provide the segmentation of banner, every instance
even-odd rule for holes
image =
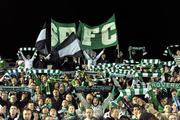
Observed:
[[[115,20],[115,16],[113,15],[111,18],[102,24],[97,26],[90,26],[81,22],[80,23],[78,30],[78,34],[81,40],[81,48],[84,49],[100,49],[108,47],[117,45],[118,43],[117,33]]]
[[[48,39],[48,31],[46,22],[45,22],[42,29],[41,30],[38,36],[35,44],[35,49],[36,47],[37,51],[43,55],[48,55],[48,46],[47,48],[48,41],[47,43]]]
[[[52,19],[51,20],[51,49],[53,49],[58,45],[64,41],[72,32],[76,33],[76,27],[75,23],[60,23]]]
[[[159,82],[151,82],[151,87],[154,88],[163,88],[161,89],[171,88],[180,89],[180,83],[173,83]]]
[[[80,45],[80,42],[76,35],[75,33],[74,35],[74,32],[70,34],[69,37],[64,40],[61,44],[57,45],[58,46],[51,51],[56,55],[58,54],[59,57],[62,58],[66,56],[71,56],[78,57],[82,56]]]

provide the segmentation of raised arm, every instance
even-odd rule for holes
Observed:
[[[36,58],[37,54],[37,50],[36,49],[31,59],[34,60]]]
[[[105,49],[104,49],[96,56],[95,60],[98,60],[104,52]]]
[[[26,58],[22,52],[23,51],[19,51],[20,55],[21,55],[23,60],[24,60],[25,62]]]
[[[131,52],[132,50],[132,46],[129,46],[128,50],[129,52],[129,59],[132,60],[132,56]]]
[[[103,109],[103,113],[107,107],[108,107],[110,102],[113,100],[113,96],[112,93],[109,93],[107,98],[103,101],[102,105]]]
[[[174,57],[174,54],[171,52],[170,47],[167,47],[167,50],[170,56]]]
[[[85,52],[87,51],[83,51],[83,53],[86,59],[87,60],[91,59],[90,56]]]
[[[83,94],[81,93],[76,93],[76,95],[82,103],[82,106],[83,104],[84,108],[88,108],[90,105],[89,104],[83,96]]]

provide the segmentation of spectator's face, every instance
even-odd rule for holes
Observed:
[[[54,119],[57,115],[57,111],[55,109],[51,109],[50,112],[50,117],[51,115]]]
[[[43,99],[39,99],[38,102],[39,107],[40,106],[43,105]]]
[[[23,112],[23,116],[24,120],[31,120],[32,114],[31,110],[24,110]]]
[[[138,98],[137,101],[137,103],[141,106],[145,104],[145,101],[141,100],[143,99]]]
[[[137,104],[137,100],[138,98],[137,97],[133,97],[132,102],[133,104]]]
[[[136,53],[137,52],[133,50],[132,53],[132,55],[135,55]]]
[[[111,113],[111,117],[115,118],[113,119],[118,119],[119,115],[119,113],[118,109],[114,108],[116,109],[112,109]]]
[[[91,103],[93,99],[93,98],[92,94],[87,94],[86,99],[88,103]]]
[[[94,97],[93,100],[93,105],[96,106],[97,106],[99,102],[98,98]]]
[[[30,89],[31,87],[34,91],[36,88],[36,87],[35,83],[32,82],[30,85]]]
[[[64,87],[59,87],[59,91],[62,95],[64,93],[65,89]]]
[[[44,75],[42,78],[42,83],[46,83],[47,79],[46,75],[45,77]]]
[[[17,114],[18,110],[16,106],[11,106],[10,109],[10,114],[11,116],[15,116]]]
[[[27,55],[27,59],[31,59],[31,56],[29,55]]]
[[[1,97],[2,99],[6,101],[7,99],[7,93],[6,92],[2,92]]]
[[[17,95],[11,95],[10,100],[11,103],[15,103],[17,99],[16,96]]]
[[[49,109],[47,108],[43,108],[42,111],[43,114],[48,114],[49,113]]]
[[[51,104],[52,102],[50,98],[46,98],[45,100],[45,104]]]
[[[54,89],[59,89],[59,83],[55,83],[54,85]]]
[[[62,107],[67,108],[68,106],[68,101],[67,100],[63,100],[62,103]]]
[[[29,103],[27,107],[31,110],[34,110],[34,103]]]
[[[57,90],[53,90],[53,96],[55,97],[59,97],[59,91]]]
[[[180,54],[180,50],[177,50],[176,54],[179,56]]]
[[[66,100],[69,102],[73,101],[72,100],[72,95],[68,94],[66,96]]]
[[[88,108],[87,108],[85,112],[85,114],[86,118],[87,118],[91,119],[93,116],[93,110]]]
[[[165,105],[164,108],[164,112],[166,113],[170,113],[171,109],[171,106],[169,105]]]
[[[138,107],[134,107],[133,110],[133,114],[137,116],[138,115],[140,110],[139,109]]]
[[[36,112],[34,112],[33,115],[34,119],[32,120],[39,120],[39,114]]]
[[[170,115],[168,120],[178,120],[178,117],[175,115]]]
[[[74,106],[69,106],[68,111],[70,113],[74,113],[75,111],[75,110]]]
[[[161,99],[161,105],[164,106],[168,103],[168,98],[167,97],[163,99]]]
[[[36,86],[35,90],[36,90],[37,93],[40,93],[41,89],[40,90],[40,86]]]
[[[175,103],[172,104],[172,108],[175,112],[177,109],[177,107]]]
[[[11,82],[14,86],[17,82],[17,79],[16,78],[12,78],[11,81]]]
[[[96,52],[93,52],[90,54],[92,58],[95,58],[96,56]]]

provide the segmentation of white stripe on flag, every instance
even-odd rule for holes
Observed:
[[[82,49],[80,49],[79,41],[80,40],[76,39],[74,41],[64,48],[60,49],[58,52],[59,56],[62,57],[70,55],[73,55]]]
[[[38,42],[42,40],[46,39],[46,29],[42,29],[38,37],[36,42]]]

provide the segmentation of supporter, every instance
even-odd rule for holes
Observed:
[[[133,106],[132,115],[133,113],[132,119],[137,120],[140,118],[141,113],[141,109],[139,105],[138,104],[134,104]]]
[[[120,119],[119,112],[117,108],[112,108],[110,111],[109,116],[103,119],[106,120],[119,120]]]
[[[60,102],[61,104],[62,100],[61,98],[60,100],[59,91],[55,89],[53,91],[53,97],[51,98],[52,102],[52,107],[56,109],[58,111],[60,108],[60,104],[61,106]]]
[[[169,105],[165,105],[164,108],[164,112],[162,113],[162,117],[164,120],[168,120],[171,110],[171,106]]]
[[[40,120],[39,114],[38,111],[33,111],[33,120]]]
[[[40,69],[44,68],[47,68],[48,62],[43,55],[41,55],[40,53],[39,58],[34,65],[34,68],[42,68]]]
[[[69,105],[68,108],[68,112],[67,113],[63,118],[63,120],[78,120],[79,119],[75,111],[75,107],[73,105]]]
[[[21,120],[32,120],[33,119],[33,115],[31,110],[27,108],[26,107],[23,111],[22,116],[23,119]]]
[[[109,63],[109,62],[106,57],[106,55],[107,54],[103,53],[98,61],[98,63],[102,63],[101,64],[105,63]]]
[[[10,109],[9,114],[7,117],[8,120],[12,120],[17,119],[18,120],[20,117],[20,112],[18,107],[14,105],[11,105],[9,111]]]
[[[96,57],[96,52],[92,51],[94,52],[90,52],[92,53],[89,55],[85,52],[87,51],[83,51],[83,53],[88,63],[87,64],[87,65],[89,69],[91,65],[96,65],[97,61],[101,56],[104,52],[105,49],[103,49]]]
[[[179,67],[180,63],[180,50],[178,50],[176,51],[176,55],[172,53],[170,49],[168,47],[168,50],[169,54],[173,57],[176,64],[177,65],[173,65],[171,68],[171,74],[173,74],[175,72],[179,73],[180,69]]]
[[[156,120],[157,118],[160,120],[179,120],[179,114],[180,116],[179,107],[180,107],[179,100],[180,92],[178,86],[179,86],[180,76],[176,70],[172,75],[169,70],[172,65],[167,66],[161,63],[157,66],[153,68],[154,70],[150,71],[146,65],[141,70],[140,68],[141,64],[133,65],[130,67],[125,63],[125,65],[119,66],[119,64],[111,63],[108,64],[103,62],[104,64],[103,69],[101,64],[93,67],[101,68],[101,70],[94,71],[80,70],[77,71],[74,69],[77,63],[77,59],[73,58],[73,63],[67,62],[74,71],[66,73],[63,70],[60,74],[54,73],[45,73],[50,71],[46,69],[42,70],[34,69],[27,71],[21,71],[18,69],[9,69],[7,73],[0,78],[1,85],[0,88],[0,119],[15,119],[48,120],[103,120],[127,120],[131,119],[148,120]],[[104,76],[105,72],[112,73],[114,75]],[[151,82],[158,82],[158,84],[153,86]],[[102,89],[96,89],[98,85]],[[109,87],[114,89],[105,90]],[[151,63],[147,63],[152,67]],[[118,91],[120,94],[118,97]],[[131,76],[129,77],[129,72]]]
[[[123,63],[124,59],[124,55],[122,51],[119,51],[119,55],[118,53],[117,56],[115,58],[115,63]]]
[[[22,57],[24,61],[24,69],[27,70],[25,69],[29,69],[33,68],[33,62],[36,56],[36,52],[37,52],[36,50],[31,58],[31,56],[29,53],[26,58],[22,52],[21,50],[20,52],[19,52]]]
[[[94,112],[92,108],[86,108],[85,113],[85,117],[80,120],[100,120],[98,119],[97,118],[93,116],[93,112]]]

